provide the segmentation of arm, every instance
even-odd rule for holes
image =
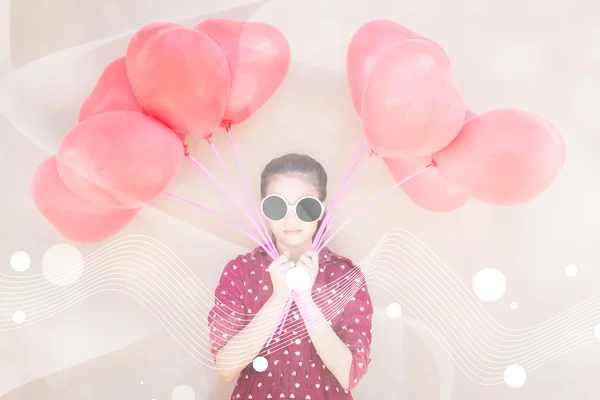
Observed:
[[[309,331],[309,336],[319,356],[325,365],[336,378],[342,387],[347,391],[349,387],[350,371],[353,357],[352,353],[346,345],[338,336],[317,306],[314,302],[310,293],[304,293],[298,296],[302,308],[307,312],[310,323],[313,329]]]
[[[231,381],[258,355],[279,321],[287,300],[286,293],[278,294],[274,293],[263,306],[255,316],[247,315],[244,305],[238,300],[243,296],[244,280],[242,268],[234,268],[235,259],[225,267],[217,288],[215,292],[216,304],[209,315],[209,323],[211,348],[220,377],[225,382]]]
[[[350,299],[346,298],[343,302],[347,302],[343,310],[341,328],[334,330],[313,300],[310,293],[305,293],[300,296],[300,300],[303,304],[305,310],[309,314],[311,325],[315,327],[309,335],[314,346],[323,362],[339,382],[343,389],[350,390],[354,388],[366,373],[370,362],[370,345],[373,308],[363,275],[359,273],[359,282],[354,282],[347,295]],[[329,316],[335,313],[335,309],[325,307],[325,314]]]
[[[272,296],[264,305],[248,325],[230,339],[225,346],[218,351],[215,358],[217,367],[219,371],[219,375],[223,381],[230,382],[249,364],[256,358],[273,331],[274,331],[283,311],[285,305],[286,299],[280,299]]]

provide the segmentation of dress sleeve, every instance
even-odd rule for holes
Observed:
[[[372,333],[371,331],[372,327],[373,307],[364,276],[358,267],[351,264],[351,268],[350,273],[354,281],[350,292],[352,295],[342,312],[342,321],[336,331],[339,338],[343,340],[351,351],[353,359],[350,371],[349,390],[352,390],[366,374],[371,360],[370,355]]]
[[[208,317],[209,337],[212,356],[216,362],[216,354],[227,344],[230,339],[248,324],[245,307],[243,301],[243,289],[244,281],[242,265],[238,257],[227,264],[222,273],[215,292],[215,300],[214,305],[210,311]]]

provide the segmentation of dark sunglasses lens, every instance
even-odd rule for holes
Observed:
[[[281,220],[286,216],[287,212],[287,205],[285,201],[281,198],[277,196],[269,196],[263,201],[262,206],[262,211],[265,217],[271,220]]]
[[[322,211],[322,205],[317,199],[313,198],[304,198],[297,204],[296,211],[297,216],[301,221],[308,222],[313,222],[319,219],[321,215]]]

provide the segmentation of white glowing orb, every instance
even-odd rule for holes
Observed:
[[[392,303],[387,306],[386,311],[388,317],[393,318],[395,319],[400,317],[402,313],[402,308],[400,304],[396,303]]]
[[[294,267],[287,272],[286,277],[286,284],[290,290],[300,292],[309,289],[310,282],[310,278],[308,273],[305,269],[298,267]]]
[[[252,364],[254,369],[258,372],[264,372],[268,367],[268,362],[265,357],[260,356],[255,358]]]
[[[26,271],[30,267],[31,259],[29,255],[24,251],[17,251],[11,256],[10,261],[11,266],[15,271],[20,272]]]
[[[503,274],[499,270],[491,268],[486,268],[477,273],[473,280],[473,289],[477,297],[484,301],[489,302],[497,301],[499,299],[504,295],[506,288],[506,280]]]
[[[19,324],[23,323],[26,319],[26,314],[22,311],[16,311],[13,315],[13,321],[18,324]]]
[[[519,388],[523,386],[526,381],[526,373],[525,369],[518,365],[512,365],[507,368],[504,373],[504,380],[507,385],[512,388]]]

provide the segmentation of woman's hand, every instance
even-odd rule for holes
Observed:
[[[307,290],[307,294],[310,295],[318,274],[319,270],[319,261],[318,254],[314,251],[308,250],[301,256],[295,266],[305,269],[308,274],[309,278],[309,284]]]
[[[291,293],[291,291],[287,285],[286,280],[286,275],[289,270],[294,267],[294,262],[289,261],[289,254],[287,251],[272,261],[267,270],[269,271],[271,277],[273,289],[272,297],[276,300],[287,301]]]

